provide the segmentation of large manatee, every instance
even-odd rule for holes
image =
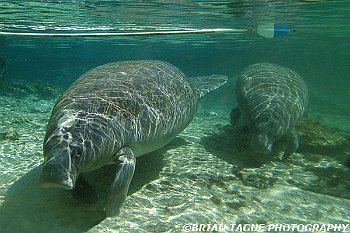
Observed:
[[[156,150],[167,144],[189,124],[193,118],[197,108],[199,99],[207,93],[221,86],[227,81],[227,77],[218,75],[193,78],[191,84],[181,71],[172,65],[161,61],[147,60],[143,61],[130,61],[110,63],[94,68],[83,75],[69,87],[56,103],[49,121],[44,143],[43,150],[45,159],[40,180],[42,187],[60,187],[66,189],[74,189],[78,174],[95,170],[107,164],[119,164],[120,168],[112,185],[108,200],[105,208],[107,216],[117,215],[125,199],[135,168],[136,157]]]
[[[264,63],[259,63],[247,67],[241,74],[237,80],[236,87],[236,95],[238,103],[238,107],[233,109],[231,113],[231,119],[238,134],[244,126],[248,126],[253,135],[251,141],[251,147],[258,151],[266,154],[272,152],[276,154],[282,150],[284,159],[288,158],[291,154],[295,152],[298,146],[298,138],[294,126],[298,120],[303,114],[307,105],[308,94],[306,86],[302,78],[294,71],[288,68],[272,64]]]

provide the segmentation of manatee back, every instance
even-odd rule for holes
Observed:
[[[123,137],[131,143],[134,141],[143,141],[152,139],[156,139],[168,134],[177,133],[184,129],[192,119],[196,110],[198,103],[198,97],[182,72],[171,64],[160,61],[126,61],[106,64],[95,68],[82,75],[79,79],[75,81],[57,102],[53,110],[48,129],[47,136],[52,134],[55,129],[64,116],[68,112],[85,121],[99,125],[107,124],[106,127],[111,123],[118,125],[118,131],[124,129]],[[74,124],[79,127],[76,121]],[[80,127],[86,127],[82,124]]]
[[[259,63],[247,67],[241,74],[237,81],[236,92],[238,103],[241,111],[245,116],[249,126],[254,131],[269,130],[279,136],[283,135],[286,131],[294,127],[295,123],[303,113],[306,107],[308,93],[303,79],[294,71],[288,68],[266,63]]]

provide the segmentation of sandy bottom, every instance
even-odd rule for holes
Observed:
[[[329,154],[307,154],[295,153],[286,161],[273,160],[269,157],[257,156],[251,151],[240,151],[234,146],[229,127],[229,108],[224,111],[219,106],[210,110],[217,114],[204,110],[203,104],[190,126],[165,148],[139,158],[134,178],[120,216],[113,218],[105,218],[103,207],[109,185],[116,171],[116,166],[109,166],[88,175],[90,182],[96,189],[100,198],[95,204],[82,203],[65,190],[39,188],[38,183],[42,159],[42,145],[47,121],[54,102],[41,100],[34,97],[23,99],[0,97],[1,108],[0,113],[0,131],[17,131],[19,140],[0,140],[0,233],[29,233],[118,232],[182,232],[184,224],[274,224],[297,224],[301,223],[338,224],[350,222],[350,170],[342,161],[350,156],[349,152]],[[336,126],[349,127],[349,119],[342,115],[313,114]],[[79,199],[84,200],[90,198],[88,193],[80,193]]]

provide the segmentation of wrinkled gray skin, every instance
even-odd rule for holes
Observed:
[[[136,157],[158,149],[167,144],[189,124],[193,118],[197,108],[199,98],[208,92],[224,84],[228,78],[224,76],[218,76],[198,77],[193,80],[200,89],[194,89],[180,70],[166,62],[158,61],[128,61],[111,63],[94,68],[83,75],[69,87],[56,103],[49,121],[43,149],[45,158],[40,182],[43,187],[60,187],[66,189],[73,189],[79,174],[95,170],[107,164],[119,164],[120,168],[111,189],[105,210],[107,216],[117,215],[125,199],[135,168]]]
[[[238,108],[234,108],[231,113],[231,119],[236,129],[236,133],[240,133],[243,127],[248,126],[253,135],[251,142],[251,147],[257,151],[267,154],[271,152],[276,155],[281,151],[283,152],[283,159],[286,159],[295,152],[298,146],[298,138],[294,127],[299,118],[302,116],[307,105],[308,94],[306,86],[301,77],[291,69],[267,63],[259,63],[247,67],[241,74],[237,81],[236,88],[236,95],[238,103]]]

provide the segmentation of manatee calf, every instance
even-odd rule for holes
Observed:
[[[193,118],[197,108],[199,99],[207,93],[226,83],[228,77],[219,75],[192,78],[190,83],[182,72],[171,64],[160,61],[127,61],[106,64],[95,68],[84,74],[69,87],[56,103],[49,121],[43,148],[45,158],[41,175],[40,182],[43,187],[58,187],[66,189],[74,189],[78,174],[95,170],[107,164],[119,164],[120,167],[111,188],[105,209],[107,216],[117,215],[125,199],[135,168],[136,157],[158,149],[167,144],[189,124]]]
[[[297,73],[290,69],[276,65],[265,63],[259,63],[247,67],[241,74],[236,83],[236,95],[238,103],[238,107],[233,109],[231,113],[231,119],[238,134],[244,126],[248,126],[253,135],[250,143],[252,148],[258,151],[266,154],[272,152],[276,155],[280,150],[284,151],[283,158],[285,159],[295,152],[298,146],[298,138],[294,126],[305,110],[307,103],[308,94],[306,86],[303,80]]]

